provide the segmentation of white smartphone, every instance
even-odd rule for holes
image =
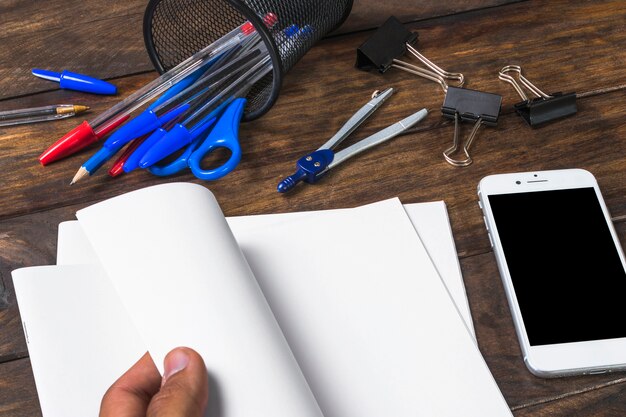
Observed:
[[[501,276],[526,365],[533,374],[543,377],[601,373],[626,369],[626,264],[623,251],[594,175],[582,169],[559,170],[504,174],[487,176],[481,180],[478,189],[479,202]]]

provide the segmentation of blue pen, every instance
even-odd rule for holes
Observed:
[[[195,82],[210,69],[214,69],[213,67],[229,55],[231,51],[233,51],[238,47],[235,47],[230,50],[214,57],[201,67],[174,85],[164,93],[148,107],[148,110],[154,110],[161,106],[164,103],[177,96]]]
[[[264,45],[257,46],[258,34],[252,34],[240,44],[230,48],[213,58],[169,89],[154,103],[143,112],[112,134],[105,142],[102,149],[95,154],[78,169],[70,184],[74,184],[81,179],[92,174],[98,169],[126,144],[135,138],[143,136],[161,127],[166,123],[188,110],[196,108],[201,100],[205,99],[206,95],[236,73],[243,70],[256,61],[247,62],[250,58],[260,55]],[[230,62],[229,58],[234,55],[237,57]]]
[[[182,99],[186,101],[191,107],[189,111],[193,111],[202,105],[202,101],[217,91],[230,78],[235,74],[242,71],[260,61],[260,49],[255,49],[249,50],[249,46],[255,46],[251,40],[242,45],[241,50],[235,54],[239,56],[232,62],[228,63],[210,74],[205,73],[203,77],[194,84],[179,93],[180,94],[160,103],[160,105],[156,106],[159,110],[166,109]],[[169,142],[157,144],[171,127],[167,128],[165,126],[157,129],[138,147],[133,152],[123,164],[122,169],[126,172],[130,172],[139,167],[139,163],[148,150],[156,146],[157,149],[168,148],[159,152],[169,155],[189,143],[188,138],[184,140],[179,138],[175,143],[180,143],[180,145],[172,147]],[[216,62],[212,70],[220,66],[221,62]],[[222,55],[222,60],[229,55],[230,51]],[[207,87],[204,86],[217,79],[217,81]],[[217,114],[221,111],[219,109],[212,114]]]
[[[230,54],[235,51],[232,61],[228,62],[216,62],[215,65],[196,82],[180,92],[175,96],[163,101],[159,100],[159,105],[153,108],[167,110],[177,105],[182,102],[197,103],[199,99],[204,99],[208,93],[220,86],[225,81],[250,67],[260,60],[263,56],[267,54],[267,50],[264,44],[256,44],[255,40],[260,38],[257,36],[242,42],[241,48],[234,48],[227,53]]]
[[[163,165],[154,164],[147,169],[152,173],[159,176],[172,175],[188,167],[196,177],[203,180],[218,180],[236,168],[241,158],[242,152],[238,136],[239,125],[247,100],[243,98],[237,98],[230,103],[212,129],[204,129],[204,132],[200,132],[183,153],[172,161],[167,162]],[[201,166],[203,159],[217,148],[226,148],[231,154],[227,161],[221,166],[206,169]],[[206,132],[206,137],[202,137]]]
[[[175,174],[179,172],[188,167],[188,161],[190,157],[197,147],[205,138],[199,137],[193,142],[187,148],[182,154],[179,158],[177,158],[172,162],[163,166],[155,164],[149,167],[148,171],[154,175],[159,176],[167,176]]]
[[[168,142],[160,143],[160,139],[173,127],[164,126],[154,131],[152,135],[138,147],[124,163],[123,168],[124,172],[129,172],[139,167],[141,160],[152,147],[156,149],[151,151],[151,155],[155,155],[160,159],[160,155],[166,156],[174,152],[189,143],[190,139],[184,134],[184,139],[179,137],[171,143],[169,143],[174,134],[169,137]],[[216,92],[219,87],[223,86],[225,81],[233,75],[229,74],[227,78],[218,81],[207,88],[201,88],[199,92],[197,86],[194,85],[192,91],[195,95],[187,99],[190,106],[192,106],[189,112],[194,111],[198,108],[203,105],[202,101]],[[222,103],[224,104],[211,114],[204,120],[209,120],[220,113],[221,109],[228,103]],[[253,64],[257,61],[252,61],[247,63],[243,68],[239,68],[235,73],[244,69],[249,65]],[[230,72],[230,67],[227,71]],[[152,158],[152,156],[147,157]]]
[[[214,66],[218,66],[233,53],[234,48],[212,59],[209,63],[204,66],[205,70],[198,70],[193,73],[169,89],[156,101],[143,112],[113,133],[104,143],[104,147],[121,147],[133,139],[153,131],[169,120],[159,117],[184,103],[193,106],[199,100],[203,98],[206,91],[216,86],[227,77],[231,71],[239,66],[242,60],[250,58],[254,54],[247,54],[223,67],[215,69]],[[209,70],[213,71],[196,84],[195,82]],[[210,82],[214,82],[210,87],[205,88]],[[206,65],[214,65],[206,69]]]
[[[104,146],[85,162],[79,169],[70,183],[72,185],[85,176],[91,175],[122,148],[128,142],[116,141],[107,144],[105,141]],[[142,136],[175,119],[189,109],[189,105],[185,104],[165,114],[159,118],[155,117],[146,118],[146,123],[141,125],[136,137]]]
[[[272,69],[270,56],[265,56],[251,68],[247,70],[209,101],[197,110],[192,113],[179,123],[141,158],[140,165],[141,168],[147,168],[166,157],[177,150],[191,143],[191,138],[197,136],[193,134],[199,126],[202,126],[213,117],[217,117],[224,107],[230,103],[233,99],[245,94],[255,83]]]
[[[204,86],[210,78],[218,75],[217,70],[221,72],[227,71],[232,67],[238,64],[242,60],[238,59],[228,64],[228,60],[232,57],[235,57],[242,52],[246,51],[261,38],[256,32],[250,35],[239,44],[214,57],[199,69],[176,84],[168,90],[147,108],[151,111],[171,104],[175,97],[179,103],[190,91],[189,87],[199,81]],[[226,68],[222,69],[225,63],[229,65]]]
[[[256,63],[233,81],[214,97],[179,123],[148,151],[142,157],[139,164],[140,168],[147,168],[190,143],[195,135],[196,130],[199,126],[203,126],[209,120],[218,116],[225,106],[229,104],[232,100],[245,92],[257,81],[271,70],[270,56],[266,56],[257,61],[253,60]]]
[[[163,94],[143,112],[121,127],[115,132],[104,142],[103,146],[110,147],[115,147],[122,146],[133,139],[148,133],[162,126],[169,120],[160,117],[185,101],[177,100],[178,96],[191,85],[194,83],[219,60],[228,53],[223,53],[213,58],[179,82],[174,85]]]
[[[213,98],[199,109],[193,112],[177,125],[143,156],[140,162],[140,167],[145,168],[149,167],[179,149],[191,143],[190,137],[194,137],[194,132],[197,127],[203,124],[212,117],[216,117],[222,109],[234,99],[245,95],[249,89],[272,69],[271,60],[270,56],[265,56],[251,68],[246,71],[242,74]]]
[[[139,163],[143,155],[161,139],[168,131],[164,128],[158,128],[143,142],[138,146],[136,150],[132,153],[124,163],[122,168],[125,173],[128,173],[139,167]]]
[[[229,102],[225,101],[199,123],[191,129],[187,129],[183,124],[177,124],[149,148],[140,158],[139,165],[142,168],[146,168],[163,159],[189,144],[197,137],[215,122],[216,119],[224,108]]]
[[[141,158],[139,165],[142,169],[151,166],[185,146],[190,144],[197,135],[197,128],[203,128],[213,118],[217,118],[224,108],[234,99],[246,91],[257,81],[271,69],[269,56],[264,56],[251,61],[247,64],[255,64],[247,70],[214,97],[198,109],[194,111],[181,122],[176,124],[171,130],[148,150]],[[212,89],[202,92],[202,97],[208,95]]]
[[[152,148],[168,133],[167,129],[173,127],[168,124],[165,127],[156,129],[145,141],[140,144],[137,148],[128,158],[122,168],[124,172],[128,173],[139,167],[140,159]],[[196,136],[201,134],[214,123],[215,118],[213,118],[195,133],[194,138],[190,138],[194,141]],[[176,151],[173,149],[172,153]]]

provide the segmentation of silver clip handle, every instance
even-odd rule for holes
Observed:
[[[455,128],[453,141],[453,145],[442,153],[448,163],[456,167],[465,167],[472,164],[473,160],[469,154],[469,150],[473,142],[477,135],[479,129],[483,124],[482,118],[478,118],[472,130],[466,143],[463,148],[466,158],[463,160],[458,160],[451,157],[452,154],[457,151],[460,145],[459,124],[458,117],[458,113],[455,113]]]
[[[398,59],[393,59],[391,66],[438,83],[446,94],[447,93],[448,85],[447,80],[456,80],[458,84],[457,87],[462,87],[464,83],[464,75],[461,73],[453,73],[442,69],[427,58],[411,45],[408,42],[406,45],[408,52],[425,65],[428,69],[421,68]]]
[[[515,89],[520,96],[524,101],[530,100],[523,90],[514,78],[510,75],[508,75],[508,72],[516,72],[521,83],[532,93],[538,98],[540,97],[546,99],[553,97],[542,91],[522,75],[522,68],[517,65],[509,65],[502,68],[499,73],[499,79],[506,82],[510,83]]]

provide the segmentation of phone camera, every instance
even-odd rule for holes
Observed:
[[[517,180],[519,181],[516,181],[516,184],[519,185],[521,184],[521,181]]]

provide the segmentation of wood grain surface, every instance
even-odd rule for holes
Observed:
[[[30,362],[28,358],[21,359],[3,363],[0,369],[0,415],[5,416],[29,416],[34,417],[41,416],[35,385],[32,375]]]
[[[344,23],[334,34],[351,32],[376,28],[382,24],[390,15],[395,15],[402,23],[407,23],[430,18],[457,14],[463,12],[493,7],[522,0],[452,0],[448,1],[426,0],[389,0],[383,1],[361,0],[354,0],[351,13]]]
[[[476,187],[481,177],[495,173],[577,167],[590,170],[598,180],[622,242],[626,242],[626,82],[622,74],[626,64],[626,1],[527,1],[415,2],[376,2],[365,0],[355,2],[353,15],[341,32],[319,42],[286,76],[277,103],[264,117],[241,126],[242,161],[234,172],[216,182],[201,182],[187,173],[158,179],[143,171],[112,179],[106,175],[107,167],[74,186],[67,185],[75,172],[98,146],[42,168],[36,159],[46,147],[81,121],[77,119],[0,129],[0,169],[2,180],[0,210],[0,416],[31,416],[40,413],[10,274],[17,267],[55,263],[58,222],[74,219],[76,210],[97,201],[152,184],[174,181],[200,182],[216,195],[226,216],[350,207],[398,196],[405,203],[444,200],[447,204],[480,349],[515,416],[626,416],[625,373],[544,380],[533,376],[524,366],[495,261],[477,204]],[[144,2],[72,2],[79,11],[69,25],[50,1],[39,7],[27,1],[0,5],[0,22],[3,26],[0,75],[0,110],[66,102],[92,106],[89,120],[153,79],[138,25],[145,6]],[[418,50],[443,68],[466,74],[466,87],[503,95],[503,107],[497,127],[483,127],[471,151],[475,163],[466,168],[454,168],[444,161],[441,152],[451,144],[454,126],[440,115],[444,95],[438,85],[393,68],[383,75],[354,69],[355,49],[374,32],[359,30],[375,25],[392,13],[409,22],[406,27],[419,32]],[[410,132],[360,155],[337,167],[316,185],[303,184],[284,196],[275,192],[278,181],[294,171],[296,159],[320,146],[366,101],[374,90],[393,86],[396,94],[346,141],[346,146],[424,107],[431,114]],[[578,92],[578,114],[537,129],[531,129],[511,109],[520,99],[510,85],[498,80],[498,70],[508,64],[521,64],[527,77],[545,92]],[[30,66],[64,65],[113,80],[120,92],[116,97],[93,96],[54,88],[29,76]],[[57,45],[73,31],[96,40],[92,46],[89,41]],[[100,63],[95,57],[116,41],[115,53]],[[463,136],[467,136],[472,125],[462,124]],[[209,158],[207,164],[219,163],[220,157]]]

